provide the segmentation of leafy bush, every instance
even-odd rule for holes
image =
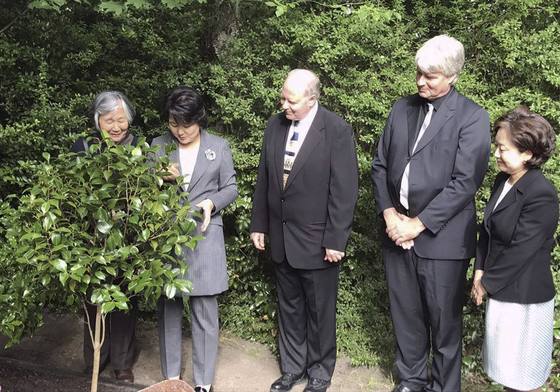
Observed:
[[[110,146],[99,154],[100,143],[91,144],[89,151],[82,156],[74,154],[62,154],[51,162],[48,152],[43,154],[46,160],[37,167],[32,186],[17,198],[16,208],[10,205],[11,198],[0,206],[0,234],[5,240],[0,248],[2,259],[0,278],[0,331],[13,343],[42,323],[40,309],[54,298],[63,301],[60,305],[75,311],[84,307],[86,302],[98,306],[103,314],[116,309],[129,310],[129,298],[141,295],[153,304],[163,293],[172,298],[177,291],[190,291],[193,285],[188,281],[174,278],[186,272],[187,266],[173,255],[181,254],[183,245],[193,249],[200,238],[188,235],[197,227],[195,221],[188,215],[191,211],[190,205],[180,200],[186,195],[177,184],[169,184],[161,178],[170,162],[168,158],[157,159],[153,153],[157,148],[150,148],[142,137],[137,147]]]

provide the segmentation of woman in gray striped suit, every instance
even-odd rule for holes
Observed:
[[[185,277],[193,283],[193,291],[189,293],[178,293],[173,300],[162,296],[158,304],[159,312],[158,318],[161,362],[163,375],[167,379],[179,379],[181,371],[181,359],[183,295],[189,296],[192,325],[193,351],[193,372],[196,392],[210,392],[214,379],[219,337],[218,308],[216,295],[228,289],[228,283],[222,218],[219,212],[237,198],[237,189],[231,151],[226,140],[208,133],[204,128],[207,122],[206,110],[201,96],[193,89],[181,86],[175,88],[166,95],[163,118],[168,121],[170,132],[153,140],[152,146],[160,146],[157,155],[165,156],[165,145],[176,145],[177,149],[170,153],[169,158],[173,162],[169,169],[172,174],[164,179],[173,181],[180,176],[184,176],[184,189],[189,192],[188,199],[191,206],[201,211],[202,219],[194,218],[198,223],[195,235],[202,235],[206,238],[200,241],[194,251],[183,245],[183,252],[180,256],[189,268]]]

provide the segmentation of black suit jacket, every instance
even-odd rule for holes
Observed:
[[[277,114],[269,119],[263,142],[253,203],[250,231],[267,233],[270,240],[272,259],[280,264],[286,258],[293,267],[301,269],[319,269],[337,265],[324,260],[326,248],[345,251],[351,228],[358,192],[358,175],[356,151],[351,126],[338,116],[319,106],[315,118],[299,151],[287,181],[286,188],[282,188],[283,169],[286,141],[291,121],[286,118],[284,113]]]
[[[489,116],[485,110],[452,88],[433,117],[414,153],[412,153],[417,131],[419,114],[425,101],[417,94],[400,99],[394,104],[379,142],[377,154],[373,161],[372,172],[377,213],[382,214],[383,210],[393,207],[402,212],[399,196],[401,181],[407,162],[411,162],[409,180],[409,212],[412,217],[418,216],[426,228],[414,241],[413,251],[420,257],[434,259],[468,259],[474,257],[476,245],[476,215],[474,195],[481,184],[486,171],[490,150]],[[396,246],[386,234],[384,226],[380,233],[381,241],[388,246]]]
[[[495,208],[497,200],[509,175],[501,172],[496,178],[490,199],[486,207],[484,220],[480,227],[480,233],[475,264],[475,269],[484,271],[482,282],[490,297],[502,301],[520,303],[539,303],[548,301],[554,297],[555,291],[550,265],[551,254],[554,244],[554,236],[559,216],[558,196],[555,188],[544,176],[540,169],[532,169],[523,175]]]

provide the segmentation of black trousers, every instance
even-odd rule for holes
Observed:
[[[397,344],[396,363],[401,383],[405,386],[414,390],[424,389],[429,392],[457,392],[461,390],[462,336],[462,311],[465,300],[466,273],[468,266],[468,260],[437,260],[420,258],[411,250],[396,249],[383,246],[383,251],[392,320]],[[433,358],[431,374],[432,380],[428,381],[427,364],[431,347]]]
[[[100,369],[102,369],[110,362],[115,370],[131,369],[133,364],[134,350],[133,341],[134,341],[136,318],[137,318],[138,300],[136,296],[131,299],[132,308],[126,313],[117,309],[106,316],[105,339],[100,351]],[[87,367],[93,366],[93,346],[88,327],[86,318],[84,324],[84,360]],[[86,305],[92,327],[93,334],[95,334],[96,306]]]
[[[306,370],[309,377],[330,380],[334,371],[336,360],[336,308],[338,285],[339,265],[324,269],[309,270],[295,269],[285,260],[275,267],[277,282],[278,296],[279,342],[282,372],[300,373]]]

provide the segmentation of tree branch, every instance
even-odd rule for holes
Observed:
[[[0,30],[0,34],[4,32],[6,30],[17,21],[20,17],[24,15],[28,12],[29,8],[26,9],[26,10],[18,14],[10,23]]]

